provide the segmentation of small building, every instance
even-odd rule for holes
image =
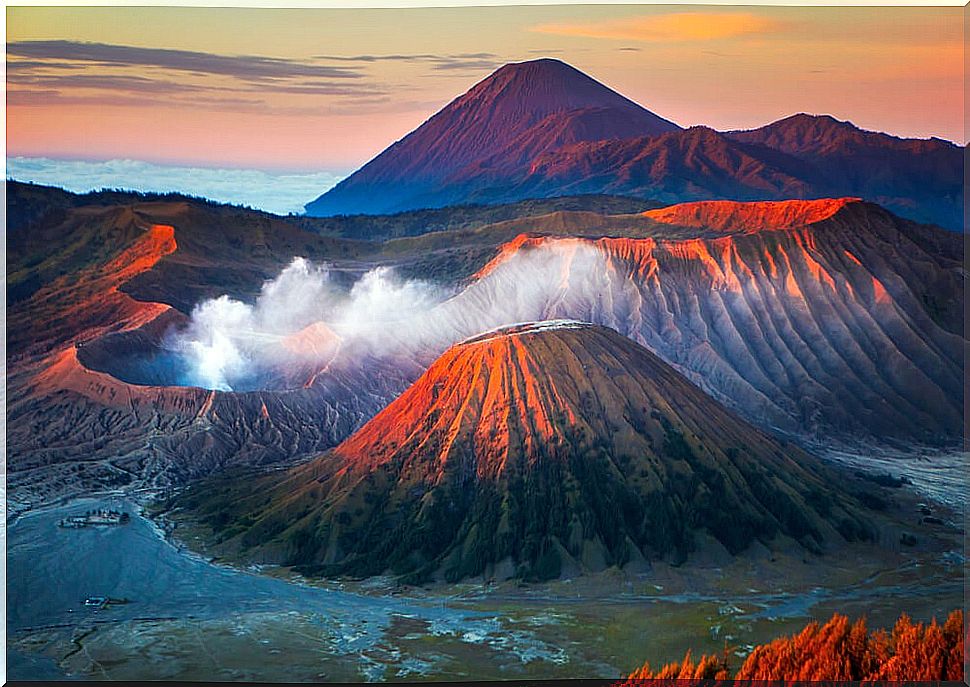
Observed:
[[[100,509],[98,510],[89,510],[85,514],[69,516],[59,521],[58,526],[65,528],[76,529],[91,526],[110,526],[123,525],[130,522],[130,515],[126,512],[110,509]]]

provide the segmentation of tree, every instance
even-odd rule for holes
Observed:
[[[735,674],[735,680],[935,681],[962,681],[964,677],[964,651],[966,632],[962,610],[954,610],[941,627],[934,618],[929,625],[913,622],[906,614],[900,615],[890,635],[881,629],[869,633],[864,617],[851,624],[846,616],[836,614],[823,625],[813,621],[799,633],[755,647]],[[632,687],[649,680],[666,679],[694,680],[729,679],[728,651],[720,657],[704,655],[695,665],[689,650],[682,661],[668,664],[655,673],[648,662],[632,673],[625,684]]]

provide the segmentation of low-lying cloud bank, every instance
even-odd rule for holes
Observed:
[[[15,180],[57,186],[76,193],[81,193],[108,188],[152,192],[178,192],[222,202],[244,205],[277,214],[304,213],[304,204],[338,183],[344,175],[333,172],[293,173],[246,169],[226,169],[161,165],[135,160],[112,160],[99,162],[27,157],[12,157],[7,159],[7,177]]]

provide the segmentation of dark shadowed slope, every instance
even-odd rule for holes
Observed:
[[[678,128],[568,65],[552,58],[506,65],[449,104],[412,133],[396,143],[336,187],[306,206],[310,215],[371,214],[454,204],[462,199],[449,190],[450,179],[477,173],[497,160],[507,164],[513,160],[528,161],[546,149],[578,141],[608,139],[657,134]]]
[[[870,527],[854,499],[839,491],[820,462],[796,448],[771,439],[716,403],[650,352],[608,328],[569,321],[554,321],[519,325],[480,335],[450,348],[399,398],[333,451],[288,473],[193,488],[179,501],[228,534],[230,544],[258,558],[299,565],[309,572],[372,575],[388,571],[421,580],[438,573],[451,580],[482,574],[539,578],[657,558],[682,560],[698,548],[738,554],[756,540],[769,546],[793,539],[815,553],[836,541],[870,536]]]
[[[658,203],[643,199],[596,194],[529,199],[503,204],[467,204],[428,209],[406,211],[389,215],[347,215],[327,217],[287,216],[287,221],[324,236],[341,237],[351,239],[384,241],[445,231],[463,231],[501,222],[539,216],[555,212],[590,212],[602,215],[632,214],[657,207]]]
[[[728,132],[727,136],[739,142],[762,145],[790,155],[808,164],[814,188],[823,194],[857,195],[880,204],[897,213],[919,221],[933,223],[955,230],[961,229],[963,221],[963,148],[941,139],[906,139],[861,129],[848,122],[825,116],[799,114],[750,131]]]
[[[556,193],[575,193],[579,189],[599,188],[608,193],[623,191],[635,196],[653,195],[661,202],[671,203],[684,200],[729,198],[735,200],[747,200],[810,197],[814,194],[805,164],[789,156],[764,147],[742,144],[706,127],[693,127],[685,131],[669,133],[658,137],[644,137],[580,143],[551,151],[536,158],[526,174],[521,174],[503,192],[509,195],[548,195]]]

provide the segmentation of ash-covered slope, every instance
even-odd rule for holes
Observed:
[[[315,374],[327,362],[319,356],[305,366],[288,365],[286,379],[243,394],[182,386],[176,359],[163,360],[159,343],[167,331],[184,323],[193,305],[206,295],[257,293],[263,279],[275,275],[297,252],[320,257],[352,257],[368,249],[364,244],[319,237],[266,214],[181,198],[149,202],[134,194],[98,194],[84,197],[11,182],[8,191],[21,208],[8,241],[7,438],[7,483],[17,503],[41,503],[80,491],[129,486],[167,486],[228,466],[284,461],[333,446],[369,418],[419,373],[393,361],[377,375],[378,360],[367,373],[330,367],[327,375]]]
[[[486,78],[331,190],[307,205],[307,213],[318,216],[365,213],[372,214],[452,204],[461,200],[449,187],[472,175],[476,175],[497,164],[519,166],[544,151],[568,143],[658,134],[679,129],[676,125],[662,119],[567,64],[552,58],[506,65]]]
[[[874,205],[851,199],[763,203],[701,202],[648,211],[644,216],[661,226],[694,228],[696,238],[665,238],[659,229],[642,228],[644,238],[561,238],[523,235],[507,244],[467,290],[442,307],[450,311],[443,321],[473,322],[492,303],[503,303],[505,316],[524,320],[564,317],[584,319],[609,326],[649,348],[711,394],[757,424],[823,442],[836,440],[953,443],[962,437],[963,375],[963,236],[903,220]]]
[[[822,464],[801,450],[775,441],[718,404],[650,352],[612,330],[571,320],[521,324],[482,334],[449,348],[408,390],[336,449],[288,473],[192,488],[178,501],[224,532],[225,546],[246,549],[249,556],[297,566],[311,573],[373,575],[387,571],[421,580],[440,573],[450,581],[480,574],[540,578],[658,558],[681,561],[698,548],[738,554],[756,540],[768,545],[793,540],[815,553],[836,541],[869,536],[870,527],[855,500],[838,490]]]

